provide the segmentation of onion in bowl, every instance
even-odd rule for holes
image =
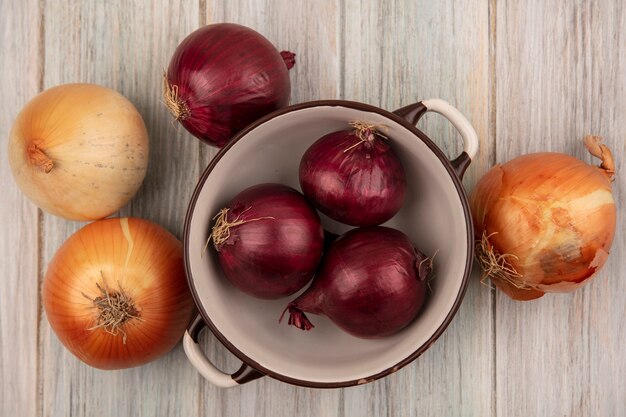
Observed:
[[[325,135],[308,148],[301,160],[299,171],[300,184],[304,194],[311,200],[318,210],[335,220],[349,225],[358,226],[378,225],[392,218],[402,206],[406,192],[406,180],[404,168],[385,137],[379,130],[382,127],[360,122],[351,122],[352,129],[333,132]]]
[[[289,324],[303,330],[309,330],[314,327],[304,313],[323,314],[348,333],[361,338],[380,338],[396,333],[414,320],[424,303],[426,292],[426,280],[432,268],[432,261],[418,250],[407,236],[395,229],[379,226],[371,226],[351,230],[332,243],[312,284],[305,292],[288,305],[284,313],[289,312]]]
[[[324,242],[324,232],[317,212],[306,200],[302,194],[286,185],[267,183],[247,188],[234,197],[215,217],[216,221],[212,228],[210,237],[217,252],[220,264],[225,275],[237,288],[254,297],[266,299],[275,299],[295,293],[311,280],[321,258]]]

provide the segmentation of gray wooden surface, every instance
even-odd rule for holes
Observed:
[[[370,1],[214,0],[133,2],[121,1],[0,0],[0,91],[0,137],[5,138],[19,109],[40,90],[65,82],[94,82],[116,89],[133,101],[145,118],[151,141],[151,162],[144,186],[121,214],[149,218],[180,236],[186,207],[195,182],[215,152],[175,126],[160,101],[160,73],[180,39],[202,24],[223,21],[243,23],[262,33],[279,48],[297,52],[297,64],[291,72],[293,103],[323,98],[344,98],[370,103],[391,110],[424,98],[440,97],[456,105],[473,123],[481,140],[481,154],[470,167],[465,182],[468,190],[491,165],[530,151],[548,150],[566,152],[590,162],[579,140],[587,133],[602,134],[616,154],[618,174],[614,189],[619,208],[626,204],[621,175],[626,141],[626,5],[620,0],[585,1],[407,0]],[[626,416],[626,329],[624,220],[618,215],[618,231],[609,263],[592,284],[576,292],[519,304],[479,283],[476,271],[462,307],[447,331],[421,358],[390,377],[361,387],[338,390],[316,390],[294,387],[266,378],[235,389],[221,391],[204,381],[189,365],[180,346],[164,358],[140,368],[110,372],[91,369],[67,353],[51,330],[40,305],[39,288],[46,266],[60,244],[81,225],[44,214],[23,197],[13,182],[6,158],[6,143],[0,147],[0,213],[4,221],[0,252],[0,416],[393,416],[457,415],[462,416]],[[429,114],[419,126],[452,157],[460,150],[459,139],[449,124]],[[208,333],[202,339],[209,358],[226,370],[235,370],[239,362]]]

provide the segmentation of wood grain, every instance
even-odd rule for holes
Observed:
[[[582,147],[582,136],[591,133],[602,135],[617,157],[618,171],[623,165],[626,130],[626,36],[626,8],[622,1],[603,1],[547,2],[536,0],[524,2],[502,2],[497,5],[496,91],[497,109],[496,160],[503,162],[524,153],[549,150],[567,153],[596,164]],[[624,270],[624,218],[618,214],[618,231],[608,263],[590,285],[573,293],[547,296],[535,301],[519,304],[498,293],[496,306],[497,416],[541,415],[596,416],[621,416],[626,414],[626,399],[623,388],[626,383],[626,363],[623,358],[626,335],[624,320],[626,313]],[[625,205],[623,176],[618,175],[614,187],[618,208]]]
[[[303,2],[264,0],[218,0],[207,2],[207,23],[223,21],[243,24],[253,28],[265,36],[280,50],[289,50],[296,53],[296,64],[290,72],[292,90],[291,104],[318,99],[338,97],[340,84],[340,26],[341,11],[339,1]],[[201,415],[212,416],[312,416],[330,416],[341,415],[341,390],[313,390],[295,387],[268,378],[264,378],[236,389],[225,391],[215,387],[206,382],[201,383]],[[238,367],[238,360],[212,336],[204,334],[204,345],[210,359],[221,369],[233,371]],[[215,151],[211,150],[207,155],[206,164]]]
[[[0,151],[0,216],[3,220],[2,235],[0,242],[0,274],[3,284],[0,290],[0,416],[35,416],[38,410],[38,382],[37,378],[38,362],[38,322],[39,318],[38,285],[39,260],[38,253],[38,209],[22,195],[13,179],[7,156],[7,146],[10,129],[21,107],[39,92],[41,76],[40,72],[41,62],[39,53],[41,14],[37,0],[18,2],[1,0],[0,5],[0,25],[3,35],[0,40],[0,75],[3,98],[0,102],[0,137],[3,141]]]
[[[186,207],[197,178],[216,152],[173,124],[161,101],[160,73],[179,42],[200,25],[224,20],[254,27],[279,48],[297,52],[297,64],[291,72],[293,103],[326,98],[360,100],[390,110],[430,97],[441,97],[460,109],[476,127],[482,149],[463,180],[468,190],[494,162],[503,162],[524,153],[547,150],[565,152],[594,163],[579,141],[587,132],[603,135],[616,156],[618,175],[614,187],[618,208],[626,205],[625,181],[619,176],[626,149],[626,6],[621,0],[560,2],[475,0],[294,1],[286,0],[183,0],[147,2],[103,1],[0,0],[0,76],[4,99],[0,105],[0,132],[6,138],[15,114],[38,90],[66,82],[94,82],[116,89],[133,101],[144,117],[150,134],[151,152],[148,176],[138,196],[119,213],[152,219],[180,236]],[[82,225],[42,214],[22,196],[12,180],[4,146],[0,148],[0,212],[7,220],[0,241],[0,276],[6,279],[0,295],[0,415],[15,416],[275,416],[401,416],[436,415],[517,416],[521,415],[626,416],[626,362],[622,359],[626,343],[624,241],[625,220],[618,216],[618,231],[608,263],[592,284],[576,292],[519,304],[479,284],[477,270],[462,306],[448,330],[423,356],[395,374],[365,386],[336,390],[317,390],[295,387],[267,378],[230,390],[217,389],[202,379],[187,361],[180,346],[167,356],[141,368],[111,372],[97,371],[83,364],[64,349],[39,311],[39,280],[58,246]],[[438,115],[427,115],[419,125],[451,158],[461,151],[460,139],[450,124]],[[240,363],[206,331],[201,340],[210,359],[224,371],[235,371]]]
[[[67,82],[93,82],[118,90],[135,104],[144,118],[150,137],[150,158],[147,177],[142,188],[129,206],[123,209],[121,214],[143,217],[157,222],[180,237],[187,203],[198,175],[198,143],[182,130],[176,128],[161,101],[161,70],[166,66],[179,38],[197,27],[199,8],[198,2],[177,2],[167,1],[129,4],[123,1],[92,2],[69,1],[65,2],[48,2],[45,12],[45,88]],[[188,363],[180,346],[163,358],[140,368],[110,372],[95,370],[77,360],[59,342],[44,317],[41,324],[42,342],[43,416],[65,416],[118,415],[151,416],[157,415],[180,416],[195,415],[197,411],[199,376]],[[63,241],[82,225],[45,215],[44,224],[44,260],[48,261]]]
[[[492,142],[489,121],[489,16],[487,2],[469,0],[465,1],[396,1],[378,2],[373,7],[360,7],[361,2],[347,1],[345,6],[344,39],[344,98],[365,102],[391,110],[428,98],[444,98],[468,117],[480,137],[480,155],[471,165],[465,183],[472,184],[487,169]],[[447,331],[424,355],[395,375],[360,388],[345,390],[346,415],[397,415],[418,416],[425,410],[434,415],[492,416],[493,330],[490,318],[492,302],[489,289],[481,285],[477,276],[473,276],[464,303]],[[419,126],[451,158],[461,151],[460,139],[451,124],[440,116],[428,114]]]
[[[417,100],[417,89],[424,86],[443,86],[443,92],[429,91],[430,96],[444,96],[452,90],[445,78],[454,76],[455,67],[446,72],[411,71],[416,62],[432,62],[440,55],[456,55],[454,47],[442,52],[438,48],[442,43],[447,26],[439,29],[440,42],[427,48],[425,52],[395,59],[397,72],[382,72],[390,51],[414,50],[413,43],[419,39],[410,38],[405,44],[395,45],[393,37],[376,45],[377,39],[384,34],[384,27],[400,24],[403,30],[420,26],[420,18],[427,22],[434,18],[411,9],[393,14],[391,4],[385,9],[362,9],[356,4],[341,5],[330,13],[318,7],[307,13],[319,17],[312,22],[334,22],[339,18],[343,33],[338,33],[336,41],[341,49],[341,68],[336,67],[328,45],[318,39],[319,46],[310,41],[321,29],[314,27],[296,28],[281,35],[282,27],[291,25],[260,2],[228,2],[228,9],[210,8],[208,21],[234,21],[249,25],[262,32],[281,48],[285,39],[294,38],[293,44],[303,48],[293,50],[299,54],[293,77],[295,94],[293,102],[322,98],[342,97],[359,100],[392,109]],[[208,393],[206,413],[218,415],[243,415],[251,410],[241,404],[262,406],[262,415],[293,415],[294,411],[314,415],[322,410],[324,415],[394,415],[394,411],[401,410],[408,415],[415,415],[424,407],[442,411],[455,410],[459,399],[467,411],[482,415],[491,414],[491,394],[479,397],[480,392],[491,392],[491,356],[485,355],[483,361],[473,361],[460,368],[458,358],[469,353],[453,343],[464,337],[459,330],[468,327],[474,329],[476,325],[472,313],[461,310],[459,316],[465,315],[466,322],[452,325],[458,329],[450,349],[443,348],[452,330],[419,361],[432,364],[416,368],[412,365],[392,376],[368,386],[336,391],[314,391],[291,387],[271,380],[261,380],[234,392],[219,393],[213,386],[204,387]],[[474,122],[486,149],[489,145],[488,118],[488,95],[480,93],[487,89],[489,68],[488,47],[489,40],[487,7],[470,4],[460,8],[475,10],[475,17],[485,22],[485,27],[478,30],[468,25],[463,34],[473,55],[467,73],[457,76],[463,83],[462,93],[472,97],[459,105]],[[236,361],[211,337],[207,336],[211,359],[225,369],[236,369]],[[454,135],[449,126],[441,121],[431,121],[431,131],[446,135],[438,140],[452,156],[461,147],[450,138]],[[491,321],[481,322],[473,344],[463,340],[465,348],[483,352],[482,346],[491,347]],[[491,304],[489,291],[474,284],[467,297],[473,298],[472,308],[484,309],[488,316]],[[477,160],[474,173],[484,171],[489,151]],[[440,360],[447,360],[448,381],[442,377]],[[381,90],[393,90],[388,101],[380,100]],[[421,85],[413,79],[414,73],[425,74]],[[430,387],[427,395],[406,395],[423,391],[423,386]],[[432,27],[424,25],[424,32],[420,34],[425,40]],[[431,13],[437,16],[446,12],[446,6]],[[465,372],[467,380],[454,381]],[[296,16],[294,22],[310,21]],[[474,387],[477,391],[463,389],[464,385]],[[326,74],[330,69],[335,72],[335,78]],[[456,26],[458,21],[450,21],[448,27]],[[216,409],[220,395],[225,398]],[[316,86],[310,80],[320,80]],[[267,401],[279,397],[280,401]],[[433,386],[434,381],[443,385]],[[270,22],[268,15],[276,19]],[[262,31],[267,25],[269,32]]]

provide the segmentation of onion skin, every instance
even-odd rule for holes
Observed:
[[[43,307],[52,328],[66,348],[88,365],[102,369],[119,369],[132,367],[147,363],[167,353],[179,342],[191,318],[194,305],[185,277],[181,242],[163,228],[146,220],[135,218],[117,218],[98,221],[87,225],[71,236],[59,249],[50,263],[44,280],[42,292]],[[103,327],[91,329],[96,325],[99,311],[92,301],[102,294],[97,285],[107,289],[112,294],[121,290],[131,298],[138,311],[138,318],[132,318],[121,325],[117,335],[110,334]]]
[[[227,219],[232,222],[238,219],[246,223],[230,227],[230,236],[222,243],[216,245],[215,232],[212,236],[224,274],[239,289],[252,296],[264,299],[276,299],[295,293],[310,281],[321,258],[324,244],[324,233],[318,214],[298,191],[282,184],[261,184],[246,189],[233,198],[228,205]]]
[[[66,84],[48,89],[31,100],[18,115],[11,131],[9,143],[9,160],[13,175],[19,187],[27,197],[46,212],[71,220],[97,220],[113,214],[130,201],[141,185],[147,170],[149,146],[147,132],[142,118],[131,102],[115,91],[94,84]]]
[[[382,139],[372,134],[370,141],[362,141],[358,138],[355,130],[345,130],[327,134],[314,143],[303,155],[299,170],[300,185],[304,193],[322,213],[340,222],[355,226],[364,226],[380,224],[392,218],[402,206],[406,192],[406,181],[404,169],[391,147]]]
[[[322,264],[311,286],[287,307],[290,314],[289,324],[308,331],[312,326],[303,312],[326,315],[343,330],[359,338],[381,338],[396,333],[413,321],[419,312],[425,300],[427,277],[431,269],[431,262],[427,257],[414,247],[409,238],[401,232],[394,229],[380,226],[372,226],[351,230],[340,237],[333,243],[323,259]]]
[[[288,71],[294,64],[294,54],[286,51],[281,55],[267,39],[250,28],[230,23],[207,25],[195,31],[185,38],[177,48],[170,62],[166,76],[164,92],[166,103],[174,116],[189,132],[209,145],[223,147],[233,136],[250,123],[269,113],[287,105],[290,97],[290,83]]]
[[[470,198],[476,237],[478,241],[488,236],[488,241],[478,245],[477,252],[484,252],[485,247],[497,254],[507,254],[508,266],[514,269],[519,276],[503,280],[501,275],[487,273],[497,286],[515,300],[531,300],[542,296],[547,292],[563,292],[575,290],[588,282],[602,267],[607,259],[614,236],[616,221],[616,208],[611,189],[611,171],[589,165],[573,157],[557,153],[538,153],[519,157],[493,168],[479,181]]]

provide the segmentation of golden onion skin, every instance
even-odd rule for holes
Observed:
[[[71,235],[58,250],[50,262],[42,285],[42,303],[48,320],[53,330],[65,347],[86,364],[101,369],[122,369],[141,365],[156,359],[170,351],[180,341],[193,314],[194,303],[186,282],[184,267],[182,243],[173,235],[155,223],[139,218],[111,218],[90,223]],[[136,308],[135,316],[122,324],[114,331],[98,325],[99,311],[93,302],[102,296],[102,288],[112,295],[124,292]]]
[[[491,277],[497,286],[514,299],[525,300],[541,297],[545,292],[564,292],[571,291],[585,284],[605,263],[613,240],[616,222],[616,208],[611,189],[610,177],[603,169],[590,165],[570,156],[558,153],[537,153],[519,157],[504,164],[495,166],[479,181],[470,197],[471,206],[476,236],[479,241],[483,235],[488,237],[488,242],[496,254],[508,254],[506,261],[519,275],[513,282]]]
[[[46,212],[71,220],[93,220],[106,217],[116,212],[132,198],[142,184],[147,168],[149,147],[147,131],[141,116],[132,103],[116,91],[93,84],[66,84],[48,89],[31,100],[18,115],[11,130],[9,141],[9,160],[13,175],[19,187],[27,197]]]

